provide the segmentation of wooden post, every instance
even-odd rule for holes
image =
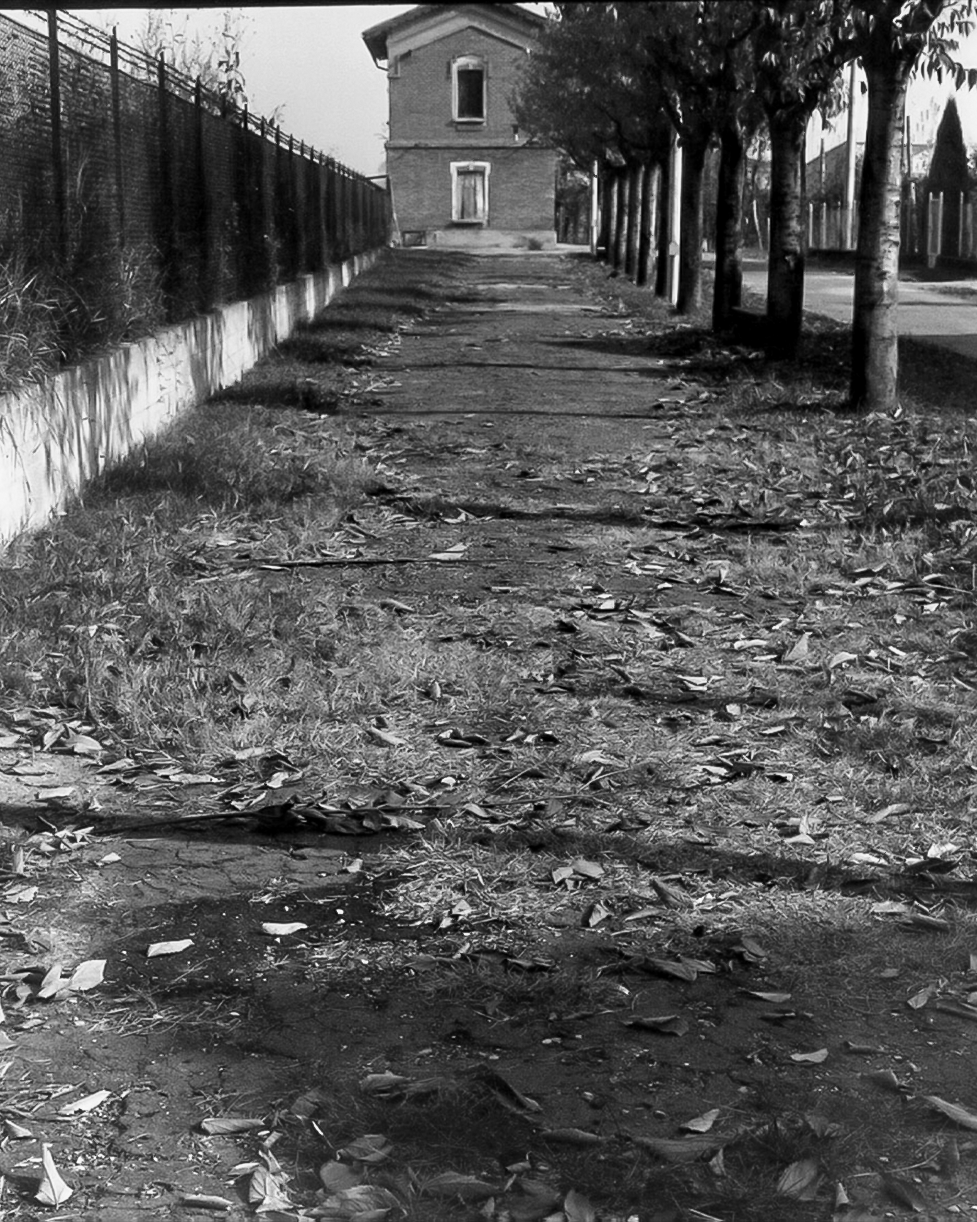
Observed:
[[[668,213],[668,247],[667,296],[672,306],[676,305],[678,300],[681,227],[681,194],[683,150],[676,131],[671,138]]]
[[[822,129],[820,142],[819,161],[819,193],[823,199],[825,189],[826,173],[826,150],[823,123],[822,119]]]
[[[67,217],[64,162],[63,157],[61,111],[60,65],[57,10],[49,9],[47,13],[48,38],[51,129],[51,149],[55,219],[55,241],[58,258],[64,260],[67,254]]]
[[[127,213],[126,208],[124,162],[122,147],[121,106],[117,28],[113,27],[110,45],[111,100],[113,129],[114,169],[118,226],[118,245],[124,248],[127,238]]]
[[[958,224],[957,245],[957,257],[963,257],[964,251],[964,214],[965,194],[962,190],[959,194]]]
[[[935,267],[940,250],[942,223],[942,193],[935,195],[931,193],[927,196],[926,216],[927,226],[927,266],[931,268]]]

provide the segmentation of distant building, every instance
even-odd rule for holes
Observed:
[[[376,63],[386,63],[389,86],[389,137],[385,147],[396,224],[404,244],[546,246],[555,243],[555,203],[556,151],[531,141],[519,129],[509,104],[521,69],[546,19],[516,4],[425,4],[365,30],[363,38]]]

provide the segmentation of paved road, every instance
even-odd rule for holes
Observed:
[[[957,281],[930,285],[901,279],[899,287],[899,333],[933,343],[977,360],[977,281]],[[808,268],[805,277],[805,309],[847,323],[851,321],[853,275],[841,270]],[[757,259],[744,263],[744,286],[755,293],[766,295],[766,264]]]

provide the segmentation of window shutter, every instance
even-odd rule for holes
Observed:
[[[452,61],[449,59],[446,64],[446,79],[450,80],[452,75]]]

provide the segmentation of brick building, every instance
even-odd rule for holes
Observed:
[[[376,63],[386,63],[389,86],[389,137],[385,147],[396,225],[405,244],[536,246],[553,244],[556,151],[528,140],[517,126],[509,103],[521,69],[545,19],[516,4],[425,4],[364,31],[363,38]]]

